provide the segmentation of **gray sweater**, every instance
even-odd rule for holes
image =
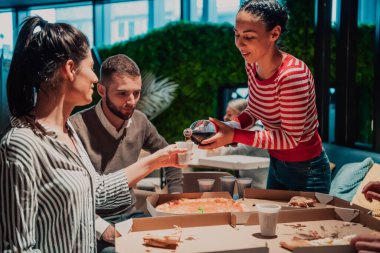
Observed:
[[[168,145],[164,138],[159,134],[153,125],[142,112],[135,110],[129,122],[118,133],[122,133],[116,137],[111,135],[104,123],[105,114],[95,112],[97,106],[101,109],[100,104],[80,112],[70,117],[71,122],[79,136],[97,172],[101,174],[107,174],[124,168],[136,162],[138,159],[141,149],[143,149],[152,153]],[[165,168],[164,171],[169,192],[182,192],[182,170],[175,168]],[[135,197],[132,190],[133,201],[131,205],[124,205],[117,208],[109,209],[96,210],[97,214],[103,217],[114,215],[121,213],[134,211]],[[101,121],[99,117],[104,117]]]

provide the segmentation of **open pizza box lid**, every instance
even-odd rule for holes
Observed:
[[[237,252],[248,253],[268,253],[269,250],[264,241],[260,242],[249,240],[251,236],[248,234],[243,236],[237,228],[233,218],[230,213],[219,213],[215,214],[189,215],[181,215],[161,217],[144,218],[132,219],[116,224],[116,229],[120,232],[122,236],[116,239],[115,244],[116,248],[116,252],[120,253],[135,252],[151,252],[149,253],[174,252],[178,253],[187,252],[224,252],[233,253]],[[171,249],[165,249],[153,247],[149,247],[143,244],[143,237],[148,234],[152,235],[162,233],[170,233],[174,226],[178,226],[182,228],[180,243],[175,250]]]
[[[198,193],[193,193],[171,194],[155,194],[147,197],[146,201],[147,205],[147,209],[149,212],[153,217],[158,216],[166,216],[171,215],[169,216],[175,215],[177,214],[168,213],[164,212],[160,212],[155,209],[158,205],[165,203],[172,200],[184,198],[194,199],[205,198],[224,198],[231,199],[230,193],[226,192],[206,192],[202,193],[200,192]]]
[[[315,209],[324,208],[333,206],[338,207],[351,208],[360,210],[364,212],[369,212],[369,210],[359,206],[350,203],[344,200],[331,195],[315,192],[291,191],[281,190],[277,190],[255,189],[249,188],[244,190],[244,199],[239,200],[246,204],[248,206],[253,206],[256,204],[265,202],[266,203],[271,203],[280,205],[282,208],[282,210],[297,210],[301,208],[297,207],[292,207],[288,206],[288,203],[291,198],[295,196],[300,196],[304,197],[313,198],[317,200],[317,202],[314,207],[308,208]]]
[[[329,237],[335,234],[340,238],[347,235],[352,235],[366,233],[373,233],[374,231],[380,231],[380,221],[359,210],[355,209],[336,207],[327,207],[329,208],[294,210],[283,211],[279,213],[277,228],[277,237],[269,239],[263,238],[260,233],[259,221],[257,212],[251,213],[245,225],[240,230],[247,231],[257,238],[260,238],[268,243],[269,252],[291,252],[288,250],[280,247],[280,241],[288,241],[292,240],[294,236],[300,237],[299,235],[310,233],[310,231],[317,231],[323,237]],[[348,245],[335,245],[331,246],[324,246],[302,247],[297,248],[292,252],[301,253],[319,252],[330,253],[337,253],[356,252],[352,246]]]

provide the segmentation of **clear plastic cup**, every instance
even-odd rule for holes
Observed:
[[[276,230],[279,211],[281,210],[281,206],[276,204],[268,203],[263,203],[259,204],[255,204],[258,211],[261,234],[264,236],[272,237],[276,235]]]
[[[233,197],[235,184],[236,178],[237,177],[231,176],[222,176],[221,178],[220,176],[221,186],[221,190],[229,192],[232,197]]]
[[[247,177],[243,177],[241,178],[237,178],[236,181],[238,190],[238,194],[240,198],[243,198],[244,196],[244,189],[249,188],[251,188],[252,180],[253,182],[252,178]]]
[[[214,185],[215,179],[198,179],[199,191],[202,192],[211,192]]]
[[[178,141],[176,142],[175,142],[178,148],[186,148],[188,151],[185,153],[179,153],[177,154],[178,158],[178,163],[182,165],[185,164],[189,164],[190,161],[192,157],[193,142],[187,141]]]

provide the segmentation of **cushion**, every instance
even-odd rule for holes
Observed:
[[[330,194],[331,195],[338,197],[350,202],[355,194],[357,189],[369,170],[372,166],[374,162],[373,162],[372,158],[368,157],[361,162],[354,163],[350,163],[343,165],[336,175],[331,183]]]
[[[352,199],[352,203],[363,207],[373,211],[372,212],[373,216],[377,218],[380,218],[380,201],[373,200],[372,202],[369,202],[362,193],[362,189],[363,189],[365,185],[372,181],[380,181],[380,164],[375,163],[369,171],[359,186],[356,193]]]

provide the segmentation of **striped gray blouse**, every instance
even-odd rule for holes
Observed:
[[[4,136],[0,143],[0,205],[1,209],[0,222],[0,252],[96,252],[95,227],[95,208],[112,208],[127,203],[131,203],[131,198],[126,177],[124,170],[101,176],[96,173],[79,139],[69,122],[67,126],[72,137],[76,142],[79,155],[73,152],[64,144],[55,138],[55,134],[34,121],[32,117],[12,118],[13,128]]]

